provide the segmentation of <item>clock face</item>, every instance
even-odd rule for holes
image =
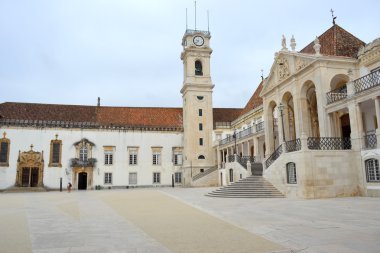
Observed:
[[[197,46],[202,46],[204,44],[204,40],[203,37],[199,36],[195,36],[193,39],[194,44]]]

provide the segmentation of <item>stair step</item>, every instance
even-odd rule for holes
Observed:
[[[209,193],[205,195],[211,197],[234,198],[284,198],[283,194],[269,182],[265,180],[262,176],[253,175],[249,177],[242,179],[230,185],[220,188]]]

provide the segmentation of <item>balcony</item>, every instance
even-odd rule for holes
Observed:
[[[70,160],[70,163],[71,167],[94,167],[96,162],[96,159],[94,158],[90,158],[86,160],[83,160],[78,158],[74,158]]]
[[[347,86],[345,85],[341,87],[327,93],[327,104],[330,104],[335,102],[346,98],[347,96]]]
[[[380,69],[375,71],[374,71],[369,74],[357,79],[352,82],[353,86],[353,93],[355,93],[351,95],[356,95],[364,91],[366,91],[375,87],[380,86]],[[344,99],[347,98],[348,93],[347,92],[347,87],[346,85],[344,86],[336,89],[326,93],[327,101],[328,105]]]
[[[373,72],[354,81],[354,85],[355,91],[356,94],[372,88],[380,85],[380,69],[378,70]]]
[[[264,122],[261,122],[253,126],[248,127],[248,128],[238,132],[237,131],[234,138],[233,134],[232,136],[229,136],[219,141],[219,145],[224,145],[228,143],[230,143],[236,140],[237,141],[251,135],[255,134],[264,130]]]

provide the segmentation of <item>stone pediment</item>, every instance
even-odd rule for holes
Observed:
[[[295,52],[281,51],[278,53],[276,53],[275,58],[270,71],[269,75],[266,79],[264,85],[261,95],[262,96],[274,88],[287,79],[303,69],[310,64],[316,59],[312,56],[298,53]]]

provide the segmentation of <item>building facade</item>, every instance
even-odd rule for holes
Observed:
[[[207,31],[186,30],[182,40],[183,49],[181,56],[184,72],[184,80],[180,91],[183,99],[182,108],[110,107],[102,106],[84,106],[18,103],[7,102],[0,105],[0,123],[3,136],[0,147],[0,189],[19,187],[41,187],[56,189],[71,182],[76,189],[147,187],[158,186],[224,186],[253,175],[262,176],[288,197],[317,198],[348,196],[380,196],[380,136],[380,43],[379,39],[367,44],[335,24],[300,51],[296,51],[296,42],[292,36],[289,50],[284,36],[281,50],[277,52],[269,75],[263,79],[244,108],[213,108],[212,97],[214,86],[212,82],[210,60],[212,52],[210,45],[211,34]]]

